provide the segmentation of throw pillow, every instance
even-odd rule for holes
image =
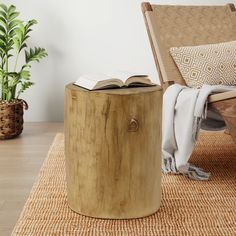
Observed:
[[[217,85],[218,84],[227,85],[231,86],[236,84],[236,41],[222,43],[202,45],[198,46],[174,47],[170,48],[170,52],[182,76],[186,83],[189,87],[198,88],[202,87],[203,84]]]

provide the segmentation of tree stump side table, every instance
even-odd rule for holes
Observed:
[[[91,91],[69,84],[65,90],[65,140],[66,174],[68,199],[68,203],[71,209],[80,214],[97,218],[122,219],[137,218],[147,216],[156,212],[160,206],[161,192],[161,131],[162,109],[162,91],[159,86]]]

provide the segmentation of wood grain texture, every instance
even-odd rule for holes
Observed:
[[[90,92],[73,85],[67,85],[65,93],[65,145],[68,198],[69,206],[75,211],[84,215],[101,218],[120,219],[135,218],[149,215],[157,211],[160,205],[161,163],[161,121],[162,99],[162,90],[158,87],[107,90]]]
[[[209,96],[208,101],[210,103],[217,102],[230,99],[236,98],[236,90],[232,90],[234,91],[230,91],[221,93],[213,94]]]
[[[211,104],[211,105],[217,109],[223,117],[227,126],[229,130],[229,132],[233,139],[236,144],[236,98],[231,98],[233,99],[223,100],[225,101],[215,102]]]

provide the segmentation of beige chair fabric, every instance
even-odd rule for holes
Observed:
[[[206,44],[218,43],[236,40],[236,11],[233,4],[229,4],[224,6],[184,6],[162,5],[152,5],[149,3],[142,3],[142,8],[146,23],[157,67],[158,67],[159,75],[162,85],[166,82],[173,81],[180,84],[185,85],[184,81],[169,52],[171,47],[192,46]]]

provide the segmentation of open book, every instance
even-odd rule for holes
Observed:
[[[116,73],[104,74],[90,74],[81,76],[74,84],[80,86],[89,90],[93,90],[110,88],[125,87],[146,86],[151,86],[155,85],[155,84],[151,82],[147,75],[143,75],[126,72],[114,72]]]

